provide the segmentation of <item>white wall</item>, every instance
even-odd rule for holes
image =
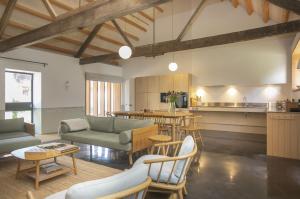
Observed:
[[[79,64],[79,60],[72,57],[66,56],[28,48],[20,48],[0,55],[2,56],[48,63],[48,64],[45,68],[41,65],[9,60],[0,59],[0,110],[4,110],[5,104],[5,73],[4,75],[5,68],[9,68],[23,70],[41,72],[42,97],[41,108],[47,108],[72,107],[83,107],[85,102],[85,92],[84,71],[118,76],[122,76],[122,70],[120,67],[116,67],[100,64],[86,65],[82,68]],[[66,81],[69,81],[69,88],[65,86]]]
[[[277,85],[275,88],[277,95],[271,100],[281,99],[291,95],[289,90],[290,78],[290,67],[291,63],[290,56],[290,48],[295,34],[278,36],[250,41],[210,47],[174,53],[174,58],[179,67],[177,72],[191,73],[193,77],[192,85],[195,89],[199,87],[208,86],[226,86],[222,88],[218,87],[209,87],[209,95],[208,100],[213,101],[241,101],[243,96],[247,96],[249,101],[258,102],[266,102],[267,98],[264,90],[270,85]],[[258,13],[253,13],[250,17],[242,6],[235,9],[229,1],[209,1],[199,14],[193,25],[184,38],[186,40],[255,28],[272,24],[275,22],[264,23]],[[142,76],[169,74],[168,65],[172,60],[172,52],[164,55],[153,58],[146,58],[144,57],[134,58],[124,62],[124,69],[123,74],[126,79]],[[175,1],[175,13],[177,13],[174,17],[174,39],[179,34],[191,14],[191,6],[195,8],[196,0],[193,5],[189,4],[184,1]],[[156,37],[156,41],[163,41],[172,39],[172,28],[171,23],[170,10],[166,10],[161,18],[157,18]],[[233,100],[229,98],[225,94],[228,86],[235,85],[240,92]],[[148,34],[144,34],[142,40],[148,37],[148,43],[152,43],[151,30]],[[126,97],[130,100],[132,96]]]

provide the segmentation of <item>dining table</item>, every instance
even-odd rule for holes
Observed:
[[[167,119],[170,121],[171,129],[171,133],[172,141],[176,141],[176,121],[180,120],[182,119],[184,127],[185,125],[185,118],[193,115],[193,113],[182,111],[175,112],[157,111],[151,111],[147,112],[141,111],[118,111],[113,113],[116,117],[126,117],[130,119],[131,118],[144,118],[142,119],[151,118],[158,118],[156,119],[163,118]]]

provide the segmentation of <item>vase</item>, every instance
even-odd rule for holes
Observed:
[[[176,105],[175,102],[169,102],[169,107],[168,112],[171,113],[175,113],[176,109]]]

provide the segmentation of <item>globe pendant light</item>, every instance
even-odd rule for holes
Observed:
[[[174,53],[173,51],[172,58],[172,62],[170,63],[169,64],[168,68],[171,72],[175,72],[178,68],[178,66],[176,62],[174,60]],[[174,34],[173,26],[174,20],[173,21],[174,12],[174,0],[172,0],[172,38],[173,40]]]
[[[169,65],[169,67],[168,67],[171,72],[172,70],[172,72],[176,71],[178,67],[177,63],[173,62],[172,61]]]
[[[128,46],[125,45],[125,46],[120,47],[118,52],[120,57],[123,59],[127,59],[131,57],[132,53],[132,49]]]

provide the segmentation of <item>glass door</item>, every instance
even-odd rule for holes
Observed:
[[[5,73],[5,118],[9,119],[12,118],[18,118],[23,117],[26,122],[32,122],[33,120],[33,74],[31,73],[13,71],[7,70]]]

